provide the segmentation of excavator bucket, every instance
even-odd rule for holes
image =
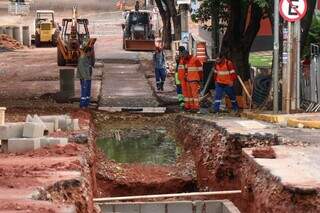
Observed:
[[[154,51],[155,49],[155,41],[153,40],[125,40],[125,50],[134,51]]]

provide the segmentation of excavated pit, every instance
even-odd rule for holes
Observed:
[[[203,196],[169,199],[170,201],[193,200],[230,200],[242,212],[276,212],[281,209],[284,213],[287,209],[280,201],[284,201],[292,209],[297,210],[306,209],[313,205],[313,209],[317,209],[318,197],[318,188],[311,188],[315,185],[308,182],[308,190],[298,184],[294,186],[280,181],[282,176],[288,175],[286,169],[286,163],[279,164],[284,157],[289,166],[292,158],[296,160],[297,170],[304,168],[305,157],[304,153],[311,155],[317,159],[314,148],[305,149],[298,159],[288,156],[286,145],[281,145],[283,139],[274,125],[235,117],[216,117],[205,115],[170,114],[153,116],[147,115],[118,113],[120,114],[95,113],[94,117],[98,138],[96,155],[96,174],[97,190],[96,197],[110,197],[191,192],[241,190],[242,194],[211,196]],[[272,166],[276,163],[277,168],[281,166],[283,173],[270,173],[268,166]],[[133,158],[121,157],[120,151],[125,152],[126,147],[133,150],[125,153]],[[167,202],[167,199],[157,199],[151,201]],[[171,159],[167,162],[161,161],[161,157]],[[155,159],[150,160],[150,153],[156,155]],[[292,156],[297,152],[291,147]],[[267,164],[262,168],[261,163]],[[104,143],[111,143],[104,147]],[[162,153],[169,153],[168,157]],[[142,147],[140,143],[146,143]],[[155,147],[166,147],[165,149],[159,148]]]
[[[100,113],[95,113],[94,120],[98,130],[97,134],[98,138],[97,143],[97,171],[96,176],[98,189],[97,193],[98,197],[117,196],[143,195],[150,194],[161,194],[197,191],[194,164],[190,158],[186,158],[180,154],[180,148],[175,144],[174,135],[174,116],[168,115],[159,116],[141,115],[135,114],[131,115],[123,113],[116,114]]]

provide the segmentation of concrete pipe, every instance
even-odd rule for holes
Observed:
[[[23,33],[22,37],[22,41],[23,45],[27,46],[31,46],[31,42],[29,41],[31,41],[30,37],[29,26],[23,26],[22,29],[22,35]]]
[[[13,38],[19,42],[23,41],[21,39],[21,28],[19,27],[13,27]]]
[[[5,28],[5,34],[12,38],[13,38],[13,27],[8,26],[8,27]]]
[[[71,98],[74,97],[75,93],[75,69],[73,68],[65,68],[59,70],[60,74],[60,93],[63,97],[67,98]]]

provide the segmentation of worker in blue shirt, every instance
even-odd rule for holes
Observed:
[[[163,50],[159,47],[157,47],[155,52],[153,56],[153,59],[155,68],[156,86],[158,91],[163,91],[164,89],[164,85],[166,78],[166,65],[165,56]]]

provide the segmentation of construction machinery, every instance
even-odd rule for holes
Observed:
[[[35,33],[32,37],[32,42],[36,45],[34,46],[39,47],[43,45],[41,44],[48,44],[51,46],[55,47],[57,44],[57,39],[59,35],[59,29],[57,23],[55,23],[54,15],[54,11],[50,10],[37,10],[36,12],[35,25]]]
[[[152,18],[152,12],[145,10],[133,10],[126,13],[125,18],[125,22],[122,26],[123,30],[123,49],[127,50],[140,51],[151,51],[155,50],[155,40],[154,31],[152,28],[151,20]]]
[[[92,65],[94,65],[95,58],[94,51],[94,45],[96,41],[96,38],[90,38],[90,35],[88,27],[89,23],[88,19],[78,18],[77,8],[73,6],[73,14],[72,18],[66,18],[62,20],[62,29],[59,36],[57,40],[57,62],[59,66],[64,66],[68,64],[71,65],[76,65],[80,56],[80,48],[84,50],[88,48],[92,49],[91,54],[92,52]]]

